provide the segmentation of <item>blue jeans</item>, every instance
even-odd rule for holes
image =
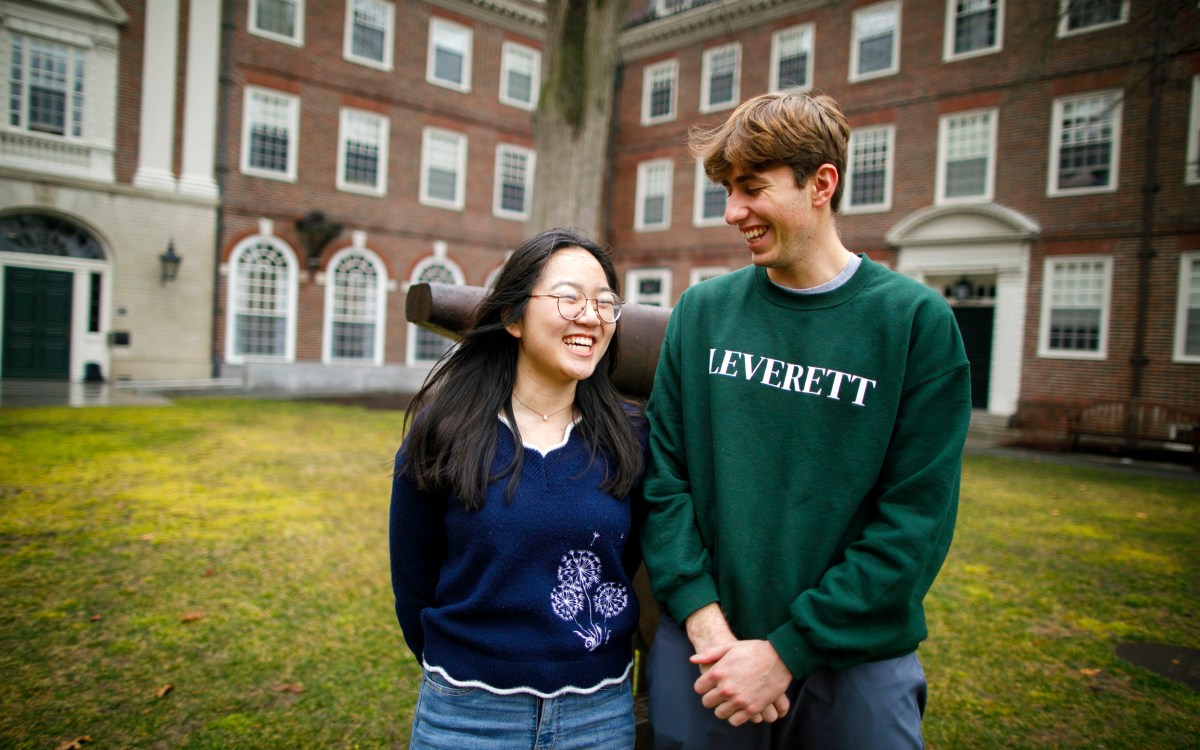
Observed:
[[[410,750],[632,750],[635,739],[633,700],[630,680],[608,686],[590,694],[568,694],[546,699],[527,694],[498,695],[479,688],[452,686],[438,674],[426,672],[421,687],[413,723]]]
[[[687,660],[695,652],[684,630],[664,614],[647,660],[649,707],[655,750],[918,750],[923,747],[921,723],[926,700],[926,679],[915,653],[893,659],[861,664],[841,670],[823,668],[802,679],[793,681],[787,691],[791,706],[788,715],[774,723],[746,724],[736,728],[714,717],[713,711],[704,707],[693,686],[700,674],[698,667]]]

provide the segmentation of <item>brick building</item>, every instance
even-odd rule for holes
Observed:
[[[3,327],[0,377],[75,381],[209,378],[212,368],[212,252],[218,203],[214,168],[220,20],[209,3],[149,2],[14,0],[0,4],[0,54],[8,92],[0,134],[0,260]],[[184,259],[173,269],[162,257]]]
[[[227,86],[223,93],[224,133],[219,305],[215,316],[217,352],[223,375],[240,374],[253,388],[387,390],[414,386],[447,344],[444,339],[406,324],[403,291],[415,281],[483,285],[524,236],[533,182],[532,117],[540,84],[544,16],[540,2],[429,2],[240,0],[231,3]]]
[[[740,239],[723,221],[724,192],[708,183],[683,146],[689,126],[717,126],[741,100],[758,93],[792,87],[833,96],[841,103],[853,130],[839,227],[846,245],[944,292],[960,323],[973,366],[974,406],[1029,427],[1062,428],[1066,414],[1083,400],[1142,399],[1196,410],[1200,402],[1200,14],[1194,2],[1125,0],[889,0],[713,3],[702,0],[648,0],[637,5],[622,39],[623,62],[614,135],[609,241],[619,250],[629,300],[671,304],[686,285],[746,263]]]
[[[5,267],[3,377],[20,377],[26,340],[11,328],[10,300],[45,299],[68,320],[67,347],[42,346],[50,377],[144,380],[235,375],[256,389],[403,390],[417,384],[446,343],[404,319],[406,285],[423,280],[482,285],[526,234],[535,162],[531,116],[540,86],[546,5],[539,0],[88,0],[69,5],[49,0],[13,0],[0,7],[0,47],[12,93],[0,135],[0,264]],[[1200,401],[1200,15],[1192,0],[633,0],[622,37],[603,239],[615,247],[629,300],[670,306],[686,286],[747,262],[740,238],[723,221],[724,192],[708,183],[683,146],[689,126],[719,124],[737,103],[756,93],[793,87],[837,97],[854,129],[839,227],[847,245],[943,291],[958,316],[974,367],[976,408],[1052,429],[1081,400],[1141,399],[1194,408]],[[184,260],[174,281],[162,279],[160,257],[169,245]],[[34,347],[62,335],[49,319]]]

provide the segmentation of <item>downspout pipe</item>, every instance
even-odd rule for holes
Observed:
[[[217,142],[215,158],[215,174],[218,196],[215,220],[215,238],[212,295],[212,305],[211,378],[220,377],[221,363],[219,333],[220,287],[221,276],[220,267],[223,243],[224,221],[224,195],[228,164],[227,154],[228,144],[228,121],[230,106],[229,100],[232,81],[231,61],[234,29],[232,0],[223,0],[222,7],[220,46],[220,62],[218,74],[219,88],[217,114]]]
[[[1148,326],[1151,264],[1156,255],[1154,244],[1156,198],[1161,189],[1158,179],[1158,140],[1161,116],[1162,85],[1169,15],[1169,3],[1155,3],[1155,43],[1149,79],[1149,105],[1147,109],[1145,140],[1145,176],[1142,188],[1142,221],[1138,260],[1136,312],[1133,353],[1130,358],[1130,406],[1142,397],[1144,371],[1149,362],[1146,352],[1146,334]],[[1133,447],[1138,431],[1135,410],[1130,407],[1126,423],[1126,441],[1129,447]]]

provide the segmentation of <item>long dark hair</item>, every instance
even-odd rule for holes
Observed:
[[[399,472],[410,474],[421,491],[440,497],[456,494],[468,511],[482,508],[489,483],[509,475],[505,498],[513,497],[522,464],[521,438],[510,399],[516,379],[518,343],[505,326],[520,320],[548,259],[560,249],[579,247],[598,260],[612,289],[619,289],[616,272],[609,252],[575,230],[553,229],[529,238],[516,249],[501,270],[493,286],[476,308],[471,325],[464,332],[460,342],[440,359],[412,401],[407,412],[407,453]],[[610,380],[618,360],[619,326],[614,331],[609,347],[591,375],[576,385],[575,404],[582,421],[574,427],[591,447],[593,461],[605,462],[605,479],[600,488],[619,498],[633,489],[645,466],[641,444],[630,412]],[[512,427],[517,448],[512,463],[494,476],[491,471],[498,445],[497,416],[502,412]]]

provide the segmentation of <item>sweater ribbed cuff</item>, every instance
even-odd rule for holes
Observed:
[[[710,575],[701,575],[680,584],[665,596],[662,603],[677,623],[682,626],[691,614],[703,607],[719,601],[715,580]]]
[[[820,664],[816,653],[794,625],[789,622],[768,635],[767,639],[775,649],[781,659],[791,672],[794,679],[801,679],[814,671]]]

